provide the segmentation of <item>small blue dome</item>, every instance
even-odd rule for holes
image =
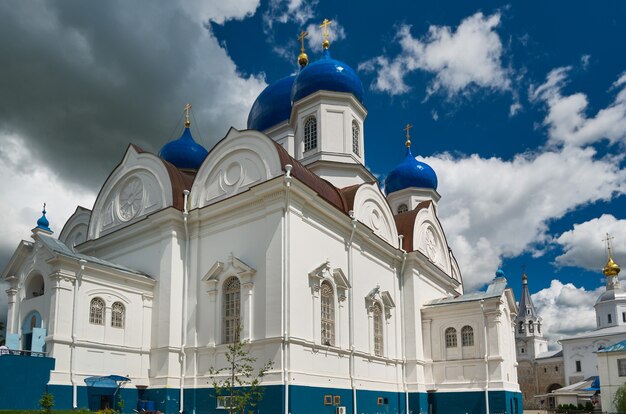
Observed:
[[[158,155],[165,160],[171,163],[178,168],[183,169],[189,169],[198,170],[208,153],[208,151],[201,145],[195,142],[188,127],[185,127],[182,135],[179,139],[169,142],[162,147]]]
[[[332,58],[328,49],[324,49],[322,58],[310,64],[302,69],[298,75],[293,85],[291,92],[291,101],[295,102],[320,90],[351,93],[355,96],[358,101],[362,103],[363,99],[364,89],[361,81],[353,69],[346,64]]]
[[[424,188],[430,188],[436,191],[438,182],[435,171],[427,164],[416,160],[412,154],[410,148],[407,148],[405,159],[389,173],[385,180],[385,192],[388,194],[411,187]]]
[[[498,268],[495,274],[496,279],[497,278],[501,278],[505,277],[505,275],[504,271],[500,268]]]
[[[249,113],[247,124],[247,128],[256,130],[263,131],[284,121],[288,120],[291,114],[291,88],[297,75],[290,75],[271,84],[264,89],[255,101]]]
[[[46,217],[46,213],[45,206],[42,212],[42,216],[37,220],[37,228],[50,232],[52,232],[52,231],[49,227],[49,222],[47,218]]]

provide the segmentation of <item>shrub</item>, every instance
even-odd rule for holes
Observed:
[[[42,395],[42,396],[39,401],[39,404],[43,412],[47,414],[50,414],[52,409],[54,406],[54,396],[47,392]]]

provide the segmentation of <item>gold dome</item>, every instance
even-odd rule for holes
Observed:
[[[607,263],[604,267],[603,269],[603,273],[607,276],[617,276],[621,270],[619,265],[610,257]]]

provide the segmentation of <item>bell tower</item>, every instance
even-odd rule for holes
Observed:
[[[538,315],[532,301],[528,288],[528,278],[525,272],[522,277],[522,291],[521,298],[519,302],[519,310],[516,319],[515,333],[517,356],[518,360],[528,359],[533,360],[541,353],[548,351],[548,347],[547,340],[543,337],[542,326],[542,319]]]

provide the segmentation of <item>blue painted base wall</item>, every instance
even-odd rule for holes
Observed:
[[[292,385],[288,387],[289,413],[294,414],[335,414],[336,405],[345,406],[348,414],[485,414],[485,392],[451,392],[409,393],[408,398],[409,406],[407,411],[406,402],[407,396],[403,393],[362,390],[356,390],[356,413],[354,407],[352,390]],[[39,409],[38,402],[44,392],[53,393],[55,400],[55,409],[72,409],[72,386],[46,385],[50,378],[50,371],[54,369],[55,361],[51,358],[26,357],[14,355],[0,356],[0,409]],[[131,384],[127,384],[112,396],[115,389],[87,387],[83,385],[77,387],[77,407],[97,411],[104,400],[110,401],[110,408],[117,408],[120,400],[124,401],[123,413],[132,413],[140,399],[153,401],[156,409],[167,414],[174,414],[179,412],[180,390],[172,388],[138,389]],[[189,414],[226,414],[226,410],[216,408],[216,398],[211,388],[185,389],[184,394],[184,413]],[[493,391],[489,393],[489,413],[523,414],[521,394],[507,391]],[[282,385],[264,386],[264,398],[254,410],[255,414],[284,414],[285,389]],[[333,404],[324,404],[329,397]]]
[[[16,355],[2,355],[0,358],[0,409],[39,409],[39,400],[46,391],[46,387],[50,377],[50,371],[55,368],[55,361],[53,358],[41,357],[35,357]]]

